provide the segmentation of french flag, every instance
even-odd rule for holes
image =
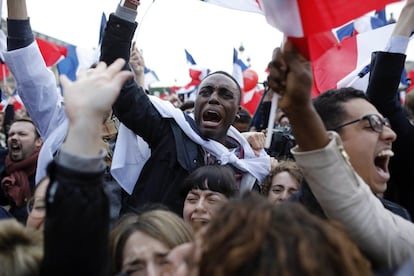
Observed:
[[[261,7],[268,23],[281,31],[288,37],[303,37],[333,29],[342,26],[342,25],[371,11],[383,9],[389,3],[401,1],[402,0],[346,0],[308,0],[304,1],[296,0],[261,0]]]
[[[318,54],[313,58],[312,65],[314,80],[312,95],[314,97],[330,89],[345,87],[353,87],[365,91],[367,87],[369,78],[369,68],[372,52],[384,50],[392,34],[395,24],[389,24],[375,29],[376,25],[370,24],[374,18],[366,16],[346,26],[336,31],[337,37],[342,40],[336,42],[322,53]],[[319,44],[318,38],[311,35],[308,39],[310,50],[314,44]],[[327,31],[325,36],[330,36],[333,34]]]
[[[243,89],[244,85],[243,82],[243,72],[248,68],[246,64],[238,57],[238,52],[234,47],[233,52],[233,66],[232,75],[237,81],[242,89]]]
[[[103,12],[101,17],[99,34],[98,47],[95,49],[91,49],[81,48],[74,45],[67,45],[68,53],[65,59],[61,61],[57,64],[57,68],[60,75],[66,75],[70,80],[75,81],[77,76],[77,72],[81,69],[86,69],[91,67],[91,66],[99,61],[100,51],[100,47],[105,27],[106,27],[107,19],[105,13]]]
[[[210,69],[197,65],[192,55],[185,48],[185,52],[187,63],[189,67],[189,74],[191,79],[190,82],[176,91],[177,94],[182,95],[187,99],[185,100],[194,100],[195,98],[198,87],[202,80],[203,79],[210,73]]]
[[[57,68],[60,75],[66,75],[70,80],[75,81],[77,76],[78,69],[85,69],[89,68],[99,60],[99,56],[100,52],[98,49],[91,49],[81,48],[70,44],[65,47],[67,47],[67,54],[66,58],[62,60],[57,64]]]
[[[38,46],[45,63],[47,67],[52,67],[61,60],[62,60],[68,55],[68,50],[66,46],[58,45],[40,38],[36,38],[35,40]],[[10,72],[7,66],[4,62],[4,60],[2,53],[0,56],[0,81],[10,76]],[[6,37],[2,30],[0,30],[0,52],[3,53],[6,49]]]
[[[242,89],[242,93],[241,106],[244,108],[252,115],[254,114],[259,104],[264,91],[257,84],[258,80],[258,76],[256,72],[248,67],[238,56],[238,51],[235,49],[233,49],[233,68],[232,75],[236,80],[239,84]]]

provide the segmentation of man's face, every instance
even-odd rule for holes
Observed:
[[[237,113],[239,112],[240,93],[236,83],[232,79],[225,75],[217,73],[209,76],[201,82],[195,103],[194,112],[195,116],[195,120],[200,131],[203,136],[223,143],[228,129],[233,122]]]
[[[32,123],[23,121],[17,121],[11,125],[7,142],[9,151],[9,155],[12,161],[16,162],[24,160],[31,156],[36,150],[42,144],[41,139],[36,136],[36,131],[34,126]]]
[[[369,127],[370,125],[368,120],[363,120],[356,123],[341,128],[340,134],[343,141],[344,147],[350,158],[350,162],[355,170],[370,187],[375,194],[379,194],[385,192],[390,175],[388,169],[389,159],[393,154],[391,150],[392,142],[396,140],[396,135],[389,127],[384,126],[382,133],[376,132]],[[346,110],[348,115],[343,123],[358,119],[368,114],[378,114],[382,119],[382,116],[372,104],[363,99],[354,99],[344,104]]]

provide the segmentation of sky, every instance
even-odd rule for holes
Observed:
[[[250,57],[251,68],[259,74],[259,81],[263,81],[266,75],[264,71],[271,57],[274,48],[280,46],[283,36],[278,30],[268,25],[263,15],[259,14],[233,10],[220,7],[197,0],[141,0],[141,5],[138,10],[138,20],[139,24],[134,37],[138,46],[142,51],[147,67],[155,71],[161,81],[158,85],[184,85],[190,81],[184,49],[188,50],[198,65],[214,70],[224,70],[231,73],[232,68],[233,48],[238,49],[241,43],[245,49],[240,57],[245,60]],[[45,0],[26,0],[33,30],[54,37],[82,48],[96,48],[99,40],[99,29],[102,12],[108,15],[115,10],[119,0],[75,0],[67,1]],[[393,12],[397,19],[403,2],[387,6],[387,13]],[[408,60],[414,60],[414,44],[407,50]],[[7,18],[6,0],[3,0],[2,18]]]

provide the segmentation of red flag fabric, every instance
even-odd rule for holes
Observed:
[[[0,65],[0,81],[3,81],[3,79],[8,77],[10,76],[10,72],[6,64],[2,63]]]
[[[288,37],[302,37],[321,32],[327,31],[342,25],[371,11],[383,9],[389,3],[401,1],[402,0],[350,0],[346,1],[342,0],[308,0],[304,1],[296,0],[262,0],[261,8],[264,12],[267,22],[271,25],[277,28]]]
[[[245,92],[243,92],[243,99],[241,105],[244,108],[252,115],[254,115],[260,102],[264,92],[264,89],[262,89],[258,91],[257,90],[255,87],[253,90]]]
[[[38,38],[36,38],[36,41],[39,47],[40,51],[47,66],[50,67],[54,65],[62,58],[66,57],[68,52],[67,48],[64,46],[60,46],[48,41]]]
[[[369,74],[367,70],[370,63],[372,51],[384,50],[391,35],[395,24],[391,24],[380,28],[358,34],[354,36],[345,38],[343,41],[339,42],[326,51],[312,62],[312,68],[314,79],[314,85],[312,93],[312,98],[328,90],[343,87],[353,87],[365,91],[368,83]],[[320,43],[314,40],[311,36],[308,40],[311,49],[313,43]]]

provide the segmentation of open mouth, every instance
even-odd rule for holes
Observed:
[[[207,126],[217,126],[222,121],[222,117],[221,116],[218,112],[210,110],[208,110],[204,112],[202,117],[203,121],[203,124]]]
[[[384,150],[378,153],[374,160],[375,165],[379,173],[383,175],[389,176],[388,166],[390,158],[395,154],[391,150],[387,149],[389,150]]]
[[[20,145],[16,144],[17,143],[12,143],[10,146],[10,151],[15,152],[19,152],[21,149]]]

